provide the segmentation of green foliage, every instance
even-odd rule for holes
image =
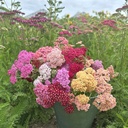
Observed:
[[[13,128],[14,126],[15,124],[16,126],[16,122],[24,112],[28,104],[27,105],[27,101],[24,101],[26,100],[22,98],[21,102],[20,100],[21,103],[17,103],[16,105],[12,105],[12,99],[13,95],[14,94],[12,94],[7,90],[6,89],[4,86],[0,86],[0,102],[1,100],[0,107],[0,116],[1,114],[0,123],[0,127],[3,128]],[[16,97],[14,100],[13,98],[13,101],[16,101]]]
[[[0,40],[0,66],[1,70],[0,75],[0,119],[0,128],[13,128],[17,127],[28,128],[31,122],[42,122],[46,123],[51,117],[53,113],[52,109],[47,109],[47,110],[39,106],[36,102],[36,98],[33,92],[33,87],[32,83],[30,83],[23,81],[19,81],[16,85],[12,85],[9,81],[9,77],[7,74],[8,69],[11,67],[12,63],[16,59],[18,54],[21,50],[25,49],[29,51],[34,51],[36,50],[43,45],[49,45],[46,43],[50,44],[50,40],[54,40],[56,32],[53,36],[52,36],[41,31],[39,31],[35,28],[30,28],[30,27],[23,24],[19,24],[11,25],[10,22],[12,17],[8,18],[4,17],[1,18],[7,22],[0,22],[0,31],[1,35]],[[37,38],[39,42],[30,39],[34,37]],[[47,32],[48,27],[46,26],[45,28]],[[21,25],[23,29],[18,28]],[[51,31],[55,31],[53,28]]]
[[[128,111],[123,111],[121,112],[119,113],[121,114],[117,113],[116,114],[119,119],[120,119],[121,123],[123,123],[123,127],[126,128],[128,127]]]
[[[0,10],[7,11],[5,12],[10,11],[8,9],[2,6],[0,6]]]
[[[62,4],[62,1],[54,0],[47,0],[47,2],[49,6],[48,8],[45,4],[46,10],[47,8],[47,13],[48,17],[52,19],[54,21],[56,21],[57,18],[59,13],[63,12],[61,11],[66,7],[63,7],[59,6]]]
[[[21,6],[19,1],[11,0],[11,4],[10,2],[11,5],[7,5],[6,0],[0,0],[1,5],[0,8],[2,10],[8,12],[8,11],[17,10],[21,10],[20,6],[21,8]]]

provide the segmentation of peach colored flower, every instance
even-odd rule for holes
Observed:
[[[113,66],[111,65],[106,69],[109,71],[111,79],[112,78],[113,78],[119,75],[117,74],[119,73],[115,73],[114,70]]]
[[[88,59],[90,60],[86,59],[85,67],[87,68],[91,66],[94,62],[94,60],[92,59]]]
[[[87,98],[87,96],[83,94],[84,95],[81,94],[75,97],[75,104],[79,112],[81,110],[88,111],[88,110],[90,106],[90,104],[88,104],[89,98],[88,96]]]
[[[111,85],[112,84],[104,83],[106,84],[101,84],[97,87],[96,87],[95,91],[99,94],[107,92],[107,93],[111,93],[112,89],[113,89]]]
[[[94,100],[93,105],[94,105],[101,111],[106,111],[111,109],[115,107],[116,105],[116,98],[114,97],[109,93],[105,93],[98,95],[98,97]]]
[[[105,81],[108,82],[110,81],[110,75],[109,71],[102,68],[101,68],[97,70],[95,76],[96,79],[99,80]]]

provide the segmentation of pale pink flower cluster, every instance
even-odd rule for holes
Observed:
[[[88,111],[88,110],[90,106],[90,104],[88,104],[89,100],[90,100],[89,97],[84,94],[79,94],[81,95],[77,95],[75,98],[75,103],[78,110],[79,112],[81,110]]]
[[[81,110],[88,111],[90,107],[90,104],[86,103],[88,104],[84,104],[82,105],[78,100],[78,99],[75,100],[75,104],[79,112]]]
[[[11,68],[11,69],[8,70],[8,74],[10,75],[10,80],[12,84],[15,84],[17,81],[17,74],[18,76],[17,72],[20,71],[20,74],[19,74],[21,78],[28,78],[30,74],[31,74],[33,70],[33,65],[32,67],[31,62],[33,55],[33,53],[32,52],[28,52],[25,50],[23,50],[19,53],[18,58],[19,59],[15,60],[15,61]]]
[[[47,55],[47,61],[49,64],[51,68],[57,68],[58,66],[62,66],[62,65],[65,61],[64,57],[61,52],[62,51],[57,48],[53,48],[51,52]]]
[[[43,81],[42,76],[38,76],[37,79],[34,80],[33,85],[36,87],[38,84],[42,84],[42,79]]]
[[[116,105],[116,98],[114,97],[109,93],[105,93],[98,95],[96,99],[94,100],[93,105],[94,105],[101,111],[106,111],[111,109],[115,107]]]
[[[113,89],[111,85],[112,84],[107,83],[110,81],[110,76],[111,76],[109,71],[102,68],[101,68],[97,70],[95,75],[95,79],[96,78],[98,83],[96,88],[95,91],[99,94],[107,92],[107,93],[111,93],[112,89]]]

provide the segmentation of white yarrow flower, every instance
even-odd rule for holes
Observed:
[[[51,76],[51,69],[46,65],[48,64],[42,64],[39,68],[39,72],[40,74],[44,80],[48,80]]]

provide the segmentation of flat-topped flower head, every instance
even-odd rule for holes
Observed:
[[[47,61],[52,69],[53,68],[54,68],[62,66],[62,65],[65,61],[64,57],[61,51],[62,50],[57,49],[59,48],[56,48],[52,49],[52,50],[47,56]]]
[[[86,70],[80,71],[76,73],[76,79],[73,79],[71,83],[71,86],[74,91],[87,92],[91,92],[95,90],[97,83],[97,82],[94,76],[93,75],[95,71],[91,68],[87,68]]]

